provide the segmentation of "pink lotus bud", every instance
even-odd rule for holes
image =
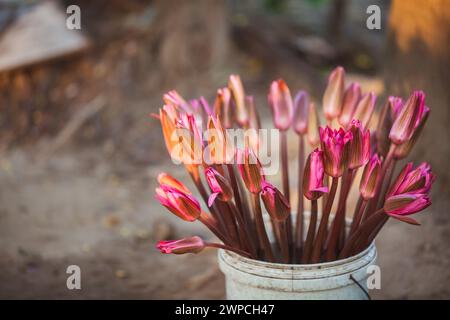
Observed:
[[[198,253],[202,251],[206,246],[202,239],[197,236],[177,240],[159,241],[156,246],[162,253],[167,254],[177,254],[194,253]]]
[[[370,160],[366,165],[363,172],[361,179],[359,190],[361,195],[364,200],[369,200],[375,196],[377,184],[379,179],[379,175],[381,168],[382,162],[378,155],[379,154],[374,154]]]
[[[364,130],[359,120],[352,120],[349,130],[352,134],[352,138],[347,145],[348,149],[348,168],[353,169],[363,166],[369,161],[370,155],[370,130]]]
[[[290,126],[292,121],[293,113],[293,104],[291,95],[288,87],[284,80],[280,79],[279,80],[273,81],[271,85],[270,90],[268,97],[269,104],[271,107],[274,122],[274,126],[278,129],[283,131],[287,130]]]
[[[172,187],[165,185],[161,185],[161,187],[156,188],[156,197],[158,201],[170,211],[177,216],[182,219],[186,221],[192,222],[196,220],[200,217],[201,212],[200,205],[196,198],[189,194],[180,191]]]
[[[231,104],[231,91],[227,87],[220,89],[218,89],[215,102],[213,107],[214,113],[220,120],[223,124],[224,128],[228,129],[232,127],[233,116]]]
[[[386,156],[389,150],[391,142],[389,138],[389,134],[394,121],[402,107],[403,107],[403,103],[402,99],[398,97],[390,96],[387,102],[384,106],[381,112],[376,131],[377,137],[377,150],[381,155]]]
[[[403,193],[405,194],[394,195],[387,198],[384,205],[384,209],[385,213],[392,217],[404,222],[412,224],[419,225],[417,221],[409,217],[405,217],[405,216],[413,214],[423,210],[431,205],[431,201],[427,194],[409,193]]]
[[[416,193],[423,194],[429,193],[430,190],[435,178],[434,174],[432,173],[430,165],[426,163],[423,163],[415,169],[413,169],[413,165],[410,161],[410,163],[406,164],[400,173],[392,186],[388,192],[388,196],[391,196],[406,193]]]
[[[428,118],[430,112],[429,108],[425,106],[423,114],[418,125],[415,129],[413,134],[411,138],[402,144],[397,146],[395,149],[394,154],[394,158],[398,160],[407,157],[411,151],[418,139],[425,125]]]
[[[303,193],[306,198],[310,200],[316,200],[324,194],[329,192],[328,187],[324,187],[323,182],[324,175],[323,152],[316,148],[308,157],[306,163],[304,171],[303,184]]]
[[[192,113],[192,110],[189,105],[181,95],[175,90],[171,90],[163,95],[163,100],[166,105],[170,105],[176,108],[181,108],[184,112],[188,112]]]
[[[363,126],[363,127],[367,128],[368,125],[372,116],[375,106],[376,101],[376,97],[374,93],[370,92],[372,93],[365,94],[361,99],[357,105],[354,113],[353,118],[356,119],[360,120]]]
[[[267,182],[263,181],[262,187],[262,191],[261,196],[266,209],[269,214],[271,218],[277,221],[285,221],[288,216],[289,216],[290,212],[290,207],[289,203],[283,194],[276,187],[271,184]]]
[[[265,179],[264,178],[262,167],[258,159],[251,148],[245,148],[244,152],[238,148],[237,153],[237,161],[238,169],[243,180],[248,190],[252,193],[257,194],[261,191],[262,183]]]
[[[232,98],[234,102],[236,114],[236,120],[239,125],[244,127],[248,124],[249,118],[248,111],[245,105],[245,92],[239,75],[230,75],[229,79],[228,86],[232,94]]]
[[[328,79],[328,83],[325,92],[323,96],[323,108],[325,116],[328,121],[331,121],[336,118],[340,115],[343,100],[344,90],[344,83],[345,73],[344,68],[338,67],[333,70]]]
[[[309,116],[308,114],[310,106],[308,93],[304,91],[299,91],[296,95],[294,101],[294,106],[293,127],[294,131],[299,135],[303,135],[307,133],[308,125],[308,120]]]
[[[317,111],[314,104],[310,103],[309,107],[308,118],[307,132],[308,140],[310,144],[313,148],[318,146],[320,142],[319,127],[320,125],[318,116]]]
[[[205,174],[207,182],[212,192],[212,193],[209,197],[208,202],[208,206],[211,207],[217,197],[222,201],[228,201],[232,199],[233,195],[233,191],[231,186],[228,180],[222,175],[218,171],[211,167],[205,169]]]
[[[162,172],[158,175],[157,179],[158,183],[165,186],[171,187],[181,192],[183,192],[187,194],[192,194],[188,188],[182,183],[173,177],[168,174],[164,172]]]
[[[389,137],[394,144],[398,145],[402,144],[407,141],[411,138],[415,130],[419,124],[423,116],[425,109],[424,101],[425,97],[424,93],[420,91],[415,91],[408,99],[396,118],[390,131]]]
[[[338,119],[340,125],[347,128],[353,118],[354,113],[361,96],[361,89],[359,83],[353,83],[345,90],[343,98],[342,110],[340,115]]]
[[[348,156],[346,151],[346,147],[349,142],[352,138],[352,133],[349,131],[345,131],[341,128],[338,130],[334,129],[334,130],[327,126],[325,129],[320,128],[320,136],[322,149],[324,152],[324,165],[326,174],[333,177],[339,177],[343,174]]]

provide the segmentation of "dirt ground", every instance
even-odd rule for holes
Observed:
[[[190,185],[183,169],[170,163],[164,147],[160,130],[156,122],[148,118],[148,114],[158,109],[162,92],[170,88],[155,88],[155,79],[145,82],[135,81],[132,70],[154,70],[148,65],[133,64],[146,49],[141,47],[141,39],[137,39],[113,45],[77,64],[66,63],[62,66],[72,73],[83,68],[100,77],[84,84],[76,75],[66,81],[69,86],[74,83],[78,95],[93,91],[85,101],[99,94],[107,97],[108,105],[100,114],[83,126],[67,144],[49,153],[47,147],[58,128],[49,135],[33,139],[32,143],[22,143],[0,150],[0,298],[7,299],[221,299],[225,297],[223,276],[218,268],[214,249],[196,255],[172,256],[160,254],[154,247],[157,240],[194,235],[211,236],[200,224],[181,222],[158,204],[154,197],[155,180],[159,171],[167,171]],[[450,299],[450,222],[448,198],[434,197],[434,204],[418,217],[423,226],[415,227],[395,221],[388,222],[377,240],[378,261],[382,274],[382,289],[370,292],[375,299]],[[210,97],[214,89],[225,84],[228,74],[235,72],[242,74],[251,92],[255,93],[257,103],[265,101],[267,86],[276,76],[283,75],[292,88],[302,87],[304,73],[289,69],[289,61],[281,68],[270,74],[261,73],[260,61],[252,58],[231,56],[228,60],[237,62],[214,75],[197,90]],[[78,265],[81,269],[81,290],[68,290],[66,286],[66,270],[69,265]],[[365,86],[379,86],[379,78],[354,75],[365,82]],[[269,121],[267,117],[267,108],[262,108],[265,121]],[[69,113],[63,120],[71,119]]]

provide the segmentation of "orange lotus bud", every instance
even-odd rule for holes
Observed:
[[[245,105],[245,92],[239,75],[230,75],[229,79],[228,86],[232,94],[232,98],[234,102],[236,108],[235,112],[237,122],[239,125],[245,127],[248,123],[249,119],[249,115]]]
[[[168,174],[164,172],[162,172],[158,175],[157,180],[160,185],[162,185],[169,186],[187,194],[192,194],[188,188],[182,183],[173,177]]]
[[[333,70],[328,79],[328,83],[325,92],[323,96],[323,109],[326,119],[330,121],[334,119],[340,115],[343,100],[344,88],[344,83],[345,73],[344,68],[338,67]]]
[[[214,113],[220,120],[223,124],[224,128],[228,129],[232,127],[233,116],[232,112],[231,101],[231,92],[227,87],[217,90],[217,94],[213,109],[214,109]]]
[[[368,125],[372,116],[375,106],[376,101],[376,97],[374,93],[370,92],[370,93],[363,95],[363,96],[357,105],[356,108],[353,118],[356,119],[360,120],[364,128],[367,128]]]
[[[319,127],[320,125],[318,116],[317,111],[314,104],[310,103],[309,105],[308,120],[307,132],[308,140],[310,144],[313,148],[318,146],[320,142]]]
[[[261,164],[251,148],[245,148],[245,150],[243,151],[239,149],[237,151],[237,155],[238,169],[243,180],[248,190],[252,193],[257,194],[261,192],[262,184],[264,180],[263,170]]]
[[[347,128],[353,118],[354,113],[361,96],[361,91],[359,83],[353,83],[345,90],[343,98],[343,103],[341,113],[338,119],[340,125],[341,125],[345,128]]]

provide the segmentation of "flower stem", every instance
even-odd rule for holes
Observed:
[[[281,131],[280,140],[281,149],[282,171],[283,188],[283,192],[289,204],[290,202],[290,193],[289,182],[288,161],[287,138],[287,131]],[[291,215],[289,215],[286,222],[287,232],[288,241],[290,250],[294,249],[293,243],[292,224],[292,219]]]
[[[304,248],[301,262],[306,264],[310,261],[313,242],[314,240],[315,232],[317,224],[317,215],[318,207],[317,200],[311,200],[311,212],[309,225],[308,229],[307,236]]]
[[[252,240],[253,240],[247,226],[244,221],[242,217],[238,211],[234,203],[230,201],[231,202],[227,202],[228,205],[230,209],[236,217],[240,228],[239,232],[239,236],[242,237],[242,240],[244,244],[249,250],[252,256],[252,257],[256,258],[257,257],[257,253],[256,248]]]
[[[208,247],[218,248],[234,252],[240,255],[244,256],[248,258],[252,258],[252,256],[248,252],[226,245],[218,243],[204,242],[205,246]]]
[[[255,211],[255,220],[259,239],[261,248],[263,248],[265,257],[269,262],[274,262],[274,258],[271,246],[268,238],[263,219],[261,207],[260,203],[259,194],[253,193],[251,195]]]
[[[299,147],[298,164],[299,162],[298,171],[298,204],[297,209],[296,228],[295,239],[296,255],[300,256],[302,248],[303,242],[303,237],[304,219],[303,214],[304,208],[303,183],[304,158],[304,136],[300,134],[299,139]]]
[[[226,244],[230,244],[233,242],[223,234],[216,226],[217,222],[206,213],[202,211],[200,217],[197,219],[202,223],[223,242]]]
[[[363,214],[367,204],[367,201],[360,197],[356,206],[351,227],[349,234],[350,237],[356,231],[360,224],[362,219]]]
[[[334,199],[336,192],[338,184],[339,178],[333,177],[330,191],[327,200],[325,207],[324,207],[317,234],[314,245],[311,262],[315,263],[319,262],[323,246],[325,235],[328,225],[328,221]]]

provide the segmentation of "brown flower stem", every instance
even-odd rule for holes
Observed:
[[[304,157],[305,152],[304,141],[304,136],[300,134],[299,139],[299,147],[298,164],[299,162],[298,171],[298,198],[297,215],[296,222],[295,245],[296,249],[294,254],[299,257],[301,256],[301,251],[303,243],[303,237],[304,219],[303,215],[304,207],[303,184]]]
[[[202,223],[215,235],[224,243],[227,244],[232,244],[232,241],[226,236],[221,232],[217,226],[217,222],[206,213],[202,211],[200,217],[197,219]]]
[[[336,192],[338,184],[339,178],[333,177],[331,187],[326,204],[323,210],[316,238],[314,244],[311,261],[312,263],[316,263],[320,261],[321,254],[325,237],[325,234],[327,230],[329,217],[334,199]]]
[[[282,254],[284,263],[290,263],[290,255],[288,241],[288,237],[286,227],[286,221],[275,221],[279,230],[280,236],[280,247]]]
[[[376,189],[375,196],[369,202],[366,215],[368,217],[374,212],[376,211],[377,205],[379,200],[381,189],[388,167],[390,166],[393,159],[394,153],[396,146],[395,144],[391,143],[391,145],[385,160],[383,163],[380,174]]]
[[[389,216],[385,214],[381,222],[376,226],[367,239],[361,238],[357,241],[356,242],[352,254],[356,254],[360,252],[366,248],[375,238],[389,219]]]
[[[248,258],[253,258],[250,253],[247,252],[230,246],[218,243],[204,242],[205,246],[208,247],[218,248],[223,249],[229,251],[231,251]]]
[[[336,248],[339,236],[340,236],[341,230],[342,225],[345,225],[345,204],[351,184],[353,171],[354,170],[350,169],[344,174],[342,181],[341,189],[339,197],[338,206],[332,226],[332,231],[331,231],[326,253],[326,261],[332,261],[336,256]]]
[[[311,200],[311,212],[309,225],[307,235],[302,256],[301,262],[305,264],[310,262],[312,248],[317,224],[317,215],[318,207],[317,200]]]
[[[367,201],[360,197],[356,206],[351,227],[349,234],[350,237],[356,230],[359,226],[361,222],[363,214],[367,204]]]
[[[364,239],[368,239],[371,233],[376,227],[386,216],[382,208],[374,213],[364,221],[352,236],[350,236],[342,250],[339,255],[339,258],[344,258],[349,256],[353,251],[355,245],[359,238]]]
[[[232,213],[229,207],[226,203],[219,200],[219,201],[215,202],[217,203],[222,216],[224,217],[225,227],[226,225],[226,230],[233,242],[237,247],[242,247],[242,244],[240,243],[240,239],[239,239],[237,226]]]
[[[282,169],[283,192],[289,204],[290,202],[290,193],[289,182],[288,161],[287,138],[287,131],[281,131],[280,138],[281,151]],[[289,246],[290,250],[293,250],[292,223],[292,219],[291,215],[289,215],[286,222],[287,226],[287,233]]]
[[[259,194],[253,193],[251,195],[255,211],[255,221],[258,233],[261,248],[263,248],[265,257],[269,262],[274,262],[274,258],[270,242],[268,238],[263,219],[261,207],[260,203]]]
[[[257,258],[257,253],[256,248],[253,242],[253,240],[247,226],[244,221],[242,217],[239,213],[234,203],[230,201],[227,203],[234,215],[237,219],[239,227],[239,235],[244,243],[245,247],[247,247],[250,252],[252,256],[252,257]]]
[[[388,191],[391,184],[392,179],[397,161],[395,159],[392,161],[392,165],[388,168],[387,173],[388,179],[387,177],[386,182],[383,186],[381,193],[380,192],[381,197],[379,200],[379,202],[377,208],[379,208],[384,205],[385,197],[386,199],[386,194]]]

